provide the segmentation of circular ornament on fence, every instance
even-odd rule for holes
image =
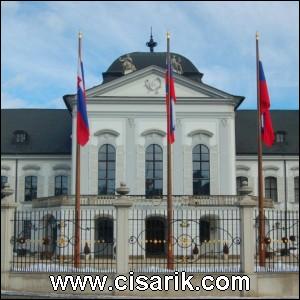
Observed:
[[[178,241],[178,245],[183,248],[187,248],[187,247],[191,246],[192,242],[192,238],[188,235],[183,234],[179,236],[177,240]]]

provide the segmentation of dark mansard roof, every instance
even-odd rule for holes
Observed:
[[[71,149],[72,119],[70,113],[65,109],[1,109],[1,154],[12,155],[17,155],[38,154],[42,155],[49,154],[71,154]],[[263,147],[264,154],[273,155],[299,155],[299,110],[272,110],[271,114],[273,122],[274,131],[285,132],[285,136],[286,140],[282,143],[276,143],[270,148]],[[236,116],[236,155],[257,154],[257,137],[256,126],[257,122],[255,110],[239,110],[235,112]],[[22,143],[16,142],[16,134],[21,132],[26,132],[26,140]]]
[[[106,83],[122,76],[124,76],[124,69],[122,63],[128,56],[130,61],[134,66],[135,70],[140,70],[152,65],[158,66],[166,70],[166,52],[133,52],[131,53],[125,54],[116,59],[110,66],[107,71],[103,73],[103,83]],[[179,54],[175,53],[171,53],[171,59],[174,58],[181,65],[182,71],[181,75],[186,77],[197,82],[201,82],[202,75],[190,60],[183,56]],[[173,70],[176,71],[173,66]]]

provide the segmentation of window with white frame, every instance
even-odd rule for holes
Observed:
[[[162,195],[163,189],[163,150],[160,145],[154,144],[150,144],[146,149],[146,155],[145,184],[146,196],[155,196]]]
[[[37,176],[26,176],[25,179],[25,201],[32,201],[32,200],[37,198]]]
[[[61,195],[67,195],[68,193],[68,176],[62,175],[60,175],[55,177],[55,194],[56,196]]]
[[[116,164],[116,153],[115,148],[113,145],[109,144],[104,144],[104,145],[100,147],[98,157],[98,194],[100,195],[104,195],[115,194],[115,178],[116,168],[115,170]]]
[[[273,202],[278,202],[277,182],[277,178],[275,177],[270,176],[265,178],[265,197],[273,200]]]
[[[208,147],[202,144],[201,144],[194,146],[193,151],[193,194],[196,195],[209,195],[210,193],[210,168],[209,149]]]

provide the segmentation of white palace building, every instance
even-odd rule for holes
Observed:
[[[103,83],[87,89],[87,107],[90,131],[90,139],[86,146],[81,148],[81,185],[82,203],[96,209],[98,204],[108,202],[121,182],[125,182],[130,191],[129,195],[140,195],[132,197],[142,203],[158,196],[167,194],[167,150],[165,94],[165,69],[166,53],[158,52],[132,52],[117,58],[103,74]],[[175,200],[186,199],[193,201],[205,201],[206,205],[229,202],[239,193],[242,182],[247,181],[253,196],[257,195],[257,118],[255,110],[238,110],[245,97],[230,94],[203,83],[203,76],[189,59],[179,54],[171,53],[177,99],[176,106],[176,138],[173,148],[173,192]],[[75,184],[76,118],[76,94],[62,96],[67,109],[1,109],[1,184],[8,183],[14,192],[12,196],[24,211],[64,208],[69,200],[74,204]],[[277,141],[272,148],[263,148],[263,166],[265,197],[273,200],[275,208],[298,210],[299,204],[299,110],[272,110],[271,114]],[[200,222],[203,230],[206,225]]]

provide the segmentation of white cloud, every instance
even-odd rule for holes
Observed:
[[[1,48],[2,89],[8,94],[19,95],[15,100],[29,99],[36,104],[45,105],[45,99],[58,99],[65,93],[74,93],[77,64],[77,34],[80,29],[83,33],[83,55],[87,88],[102,82],[101,75],[118,56],[133,51],[147,51],[145,44],[149,37],[149,29],[152,24],[154,38],[158,43],[157,51],[166,51],[165,32],[171,30],[171,50],[189,58],[204,75],[203,81],[229,92],[253,98],[253,77],[255,81],[255,31],[259,30],[261,34],[260,49],[270,88],[275,87],[283,87],[288,98],[290,88],[294,90],[299,88],[299,7],[297,2],[151,2],[35,2],[25,1],[2,5]],[[53,100],[52,105],[59,102]]]

